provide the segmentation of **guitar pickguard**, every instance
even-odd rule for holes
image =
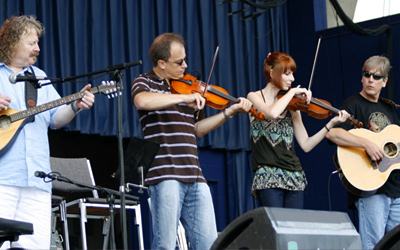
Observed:
[[[400,156],[398,152],[399,146],[400,148],[400,143],[395,144],[391,143],[391,144],[384,147],[384,150],[386,155],[379,163],[379,171],[381,172],[385,172],[394,164],[400,162]]]

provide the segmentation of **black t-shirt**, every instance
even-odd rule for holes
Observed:
[[[400,125],[400,122],[394,106],[380,100],[376,103],[365,99],[360,93],[345,100],[340,109],[344,109],[355,118],[359,121],[363,123],[363,128],[376,132],[380,132],[387,126],[390,124],[395,124]],[[392,173],[384,185],[377,190],[376,194],[385,194],[389,197],[394,198],[400,197],[400,183],[396,175]],[[349,208],[355,208],[354,204],[360,197],[348,192]],[[354,128],[352,124],[348,122],[345,122],[337,126],[349,130]]]

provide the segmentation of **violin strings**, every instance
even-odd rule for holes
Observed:
[[[224,98],[232,102],[233,102],[237,103],[238,101],[237,99],[218,90],[214,88],[213,89],[210,85],[210,89],[208,91],[219,96]]]
[[[339,113],[339,110],[329,105],[314,98],[312,98],[311,102],[321,107],[326,108],[326,109],[336,113],[336,114]]]

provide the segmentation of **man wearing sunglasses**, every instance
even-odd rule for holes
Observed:
[[[209,249],[217,236],[217,232],[213,205],[209,187],[200,167],[198,156],[196,137],[200,137],[220,126],[235,114],[248,112],[252,105],[250,101],[244,98],[239,98],[239,103],[231,105],[222,112],[203,119],[204,115],[203,110],[206,100],[200,93],[196,93],[185,95],[171,94],[171,80],[182,78],[187,67],[184,41],[180,35],[172,33],[164,33],[154,40],[149,52],[153,67],[149,72],[136,77],[132,84],[131,90],[133,103],[138,111],[140,121],[143,129],[144,139],[160,144],[159,150],[146,176],[145,183],[148,187],[151,205],[153,232],[154,236],[151,249],[175,249],[178,222],[181,221],[186,231],[186,236],[191,249]],[[203,111],[198,115],[199,110]]]
[[[398,105],[391,101],[380,97],[381,90],[386,86],[388,79],[388,75],[391,67],[388,58],[381,56],[372,56],[365,61],[362,71],[361,81],[363,86],[361,92],[349,98],[342,104],[341,109],[345,109],[350,114],[363,123],[365,129],[378,133],[390,124],[400,125],[400,122],[395,109]],[[348,192],[349,207],[357,207],[359,219],[359,231],[362,243],[362,249],[373,249],[374,247],[384,235],[384,234],[400,224],[400,183],[396,176],[392,173],[388,178],[384,185],[379,188],[372,196],[360,197]],[[326,138],[340,146],[349,146],[363,148],[371,160],[378,162],[384,158],[385,153],[381,147],[364,137],[355,135],[346,130],[353,129],[349,123],[343,123],[326,134]]]

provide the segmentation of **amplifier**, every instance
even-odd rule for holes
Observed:
[[[210,249],[286,249],[290,250],[305,249],[361,249],[361,241],[359,235],[347,214],[348,213],[295,209],[264,207],[260,207],[244,214],[232,221],[220,234]]]

